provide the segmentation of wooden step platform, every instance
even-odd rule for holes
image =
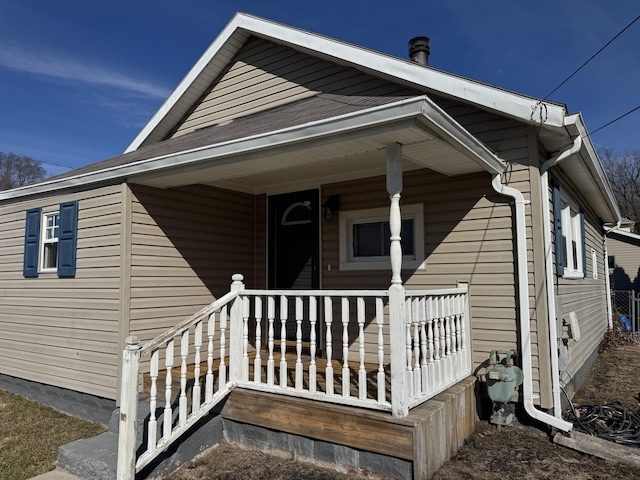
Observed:
[[[414,409],[404,418],[396,418],[389,413],[326,403],[238,388],[232,392],[222,411],[226,440],[256,447],[266,451],[281,451],[300,458],[333,464],[343,463],[343,469],[355,468],[397,478],[430,479],[437,469],[456,453],[474,429],[476,422],[475,376],[468,378]]]

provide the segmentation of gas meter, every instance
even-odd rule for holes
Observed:
[[[513,351],[504,351],[492,350],[490,353],[489,364],[485,373],[487,390],[489,397],[493,403],[493,413],[489,421],[499,426],[511,424],[513,417],[514,405],[509,405],[515,393],[518,386],[522,384],[524,376],[522,370],[518,367],[513,365],[512,355],[516,353]],[[499,354],[506,355],[499,362],[498,358]]]

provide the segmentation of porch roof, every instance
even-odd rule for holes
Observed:
[[[165,188],[197,183],[208,184],[251,193],[271,192],[286,188],[289,183],[333,181],[385,173],[386,145],[398,142],[403,144],[404,168],[408,170],[427,167],[447,175],[454,175],[482,171],[501,174],[506,165],[473,136],[425,95],[414,97],[360,97],[319,94],[310,98],[144,147],[132,152],[84,167],[34,185],[0,193],[0,200],[82,186],[123,181]]]

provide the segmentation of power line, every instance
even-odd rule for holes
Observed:
[[[549,97],[559,89],[576,74],[591,61],[606,48],[637,21],[640,19],[640,14],[624,28],[618,33],[594,54],[577,69],[555,88],[542,99],[543,101]]]
[[[588,136],[590,137],[597,132],[614,123],[623,118],[640,109],[640,105],[639,105],[634,108],[623,114],[611,121],[605,124],[591,132],[590,132]]]

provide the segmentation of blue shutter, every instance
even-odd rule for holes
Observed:
[[[587,258],[586,260],[587,254],[586,246],[585,223],[585,216],[583,211],[581,208],[580,215],[580,224],[581,232],[582,246],[581,244],[583,254],[582,259],[583,277],[586,278],[587,274]]]
[[[559,187],[554,180],[552,183],[552,198],[554,214],[555,246],[556,276],[564,276],[565,259],[564,256],[564,244],[562,232],[562,207]]]
[[[40,207],[39,208],[31,209],[26,212],[25,237],[23,267],[23,276],[31,278],[38,277],[38,267],[39,247],[40,233],[41,211]]]
[[[77,223],[78,213],[78,201],[72,201],[60,204],[59,217],[58,249],[57,270],[58,277],[75,277],[76,268]]]

